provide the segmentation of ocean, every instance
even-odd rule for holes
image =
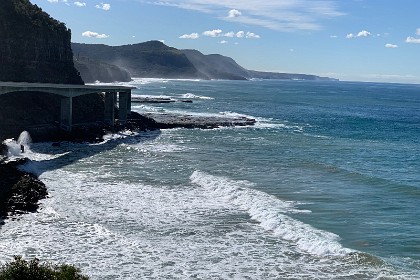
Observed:
[[[134,111],[205,115],[248,116],[258,120],[254,126],[213,129],[175,129],[134,133],[128,131],[106,136],[102,143],[63,143],[59,148],[47,143],[33,144],[25,154],[34,161],[23,167],[38,174],[48,187],[49,197],[41,202],[39,212],[10,219],[0,229],[0,262],[10,261],[16,255],[59,263],[74,264],[93,279],[420,279],[420,85],[338,82],[257,80],[253,81],[212,81],[188,80],[135,79],[131,84],[139,87],[133,94],[191,99],[194,103],[146,104],[132,103]]]

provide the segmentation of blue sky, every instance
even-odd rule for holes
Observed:
[[[72,31],[72,42],[117,45],[132,44],[152,40],[162,40],[167,45],[181,49],[197,49],[205,54],[218,53],[234,58],[239,64],[248,69],[267,71],[313,74],[338,78],[342,80],[411,83],[420,83],[420,0],[224,0],[103,0],[30,0],[53,17],[65,23]]]

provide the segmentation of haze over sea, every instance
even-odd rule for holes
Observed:
[[[134,94],[193,99],[194,103],[149,104],[145,105],[133,103],[133,109],[141,113],[149,111],[200,114],[247,115],[259,120],[255,126],[203,130],[174,129],[133,134],[108,135],[104,142],[97,144],[64,143],[59,147],[52,147],[50,143],[35,144],[26,154],[35,161],[24,167],[36,172],[49,188],[50,197],[42,202],[39,213],[24,215],[8,222],[0,228],[0,261],[7,261],[17,254],[55,262],[75,264],[94,279],[420,279],[420,207],[420,85],[337,82],[293,81],[196,81],[136,79],[131,84],[139,87]]]

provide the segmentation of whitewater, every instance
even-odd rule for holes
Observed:
[[[255,126],[212,129],[177,129],[132,133],[128,131],[106,136],[102,143],[63,143],[58,147],[48,143],[33,144],[24,154],[33,160],[22,168],[38,175],[48,188],[49,197],[41,202],[39,212],[20,216],[9,220],[0,228],[0,262],[9,261],[16,255],[59,263],[72,263],[94,279],[420,279],[419,227],[418,223],[420,191],[420,86],[358,83],[287,81],[217,81],[136,79],[129,84],[139,87],[133,94],[178,99],[191,98],[194,103],[148,104],[133,103],[133,110],[140,112],[166,112],[197,115],[247,116],[258,120]]]

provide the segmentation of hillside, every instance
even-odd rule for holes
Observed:
[[[192,63],[200,73],[204,77],[208,79],[220,79],[237,80],[241,80],[249,78],[249,71],[245,69],[236,63],[232,58],[224,56],[217,54],[205,55],[200,52],[196,50],[182,50],[182,51]]]
[[[182,50],[182,51],[194,65],[198,69],[201,74],[210,79],[227,79],[231,80],[244,79],[273,79],[296,80],[335,80],[330,78],[304,74],[281,73],[267,72],[248,70],[236,63],[232,58],[216,54],[205,55],[196,50]]]
[[[75,57],[74,62],[76,69],[79,71],[82,78],[86,83],[93,83],[97,81],[104,82],[126,82],[131,81],[131,77],[129,72],[114,65],[113,65],[84,57]]]
[[[237,80],[256,79],[275,79],[298,80],[335,80],[330,78],[304,74],[263,72],[248,70],[239,65],[236,61],[229,57],[218,54],[205,55],[199,51],[190,49],[186,50],[178,50],[157,41],[151,41],[143,43],[115,47],[104,45],[83,44],[75,43],[72,44],[73,50],[76,56],[83,56],[92,59],[115,65],[128,71],[132,77],[173,78],[188,78]]]
[[[194,66],[182,52],[174,48],[169,47],[158,41],[151,41],[143,43],[130,45],[116,46],[110,46],[99,44],[87,44],[71,43],[75,56],[81,56],[100,61],[117,66],[128,71],[132,77],[150,77],[173,78],[198,78],[199,76],[197,69]]]

